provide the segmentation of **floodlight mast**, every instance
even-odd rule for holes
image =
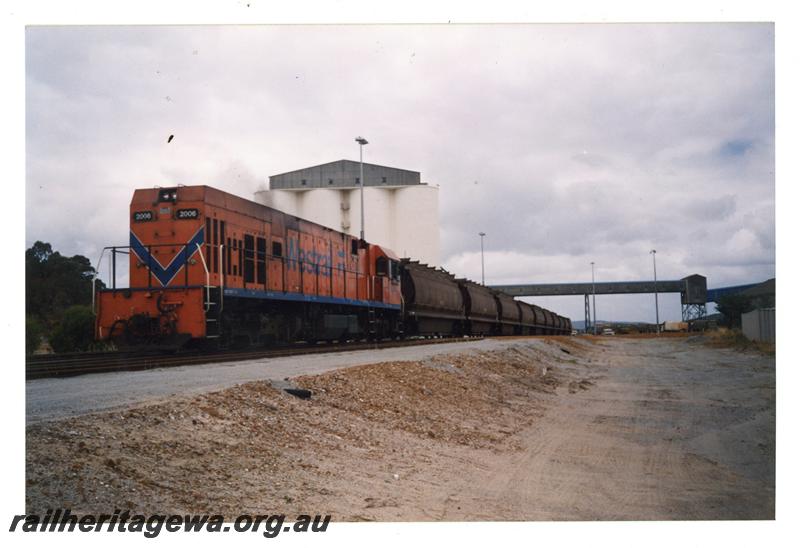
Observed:
[[[360,213],[361,217],[360,240],[365,241],[365,232],[364,227],[365,223],[364,208],[364,187],[363,164],[363,146],[368,144],[368,140],[360,136],[354,140],[359,144],[360,156],[360,176],[359,180],[360,192]]]
[[[656,263],[656,250],[652,249],[650,252],[653,256],[654,283],[655,308],[656,316],[656,331],[659,336],[660,334],[660,323],[659,319],[658,298],[657,282]]]
[[[487,234],[483,232],[478,232],[481,239],[481,271],[482,273],[481,280],[482,285],[485,285],[485,281],[484,258],[484,238]]]

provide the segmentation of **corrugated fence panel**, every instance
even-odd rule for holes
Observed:
[[[775,308],[759,309],[741,315],[742,325],[742,332],[750,340],[775,343]]]

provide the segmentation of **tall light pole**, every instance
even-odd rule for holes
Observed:
[[[660,336],[658,301],[657,281],[656,264],[656,250],[654,249],[650,251],[653,257],[654,281],[655,311],[656,309],[656,331]]]
[[[364,211],[364,187],[363,164],[363,146],[369,143],[364,137],[359,136],[354,140],[359,143],[360,157],[360,191],[361,213],[361,223],[360,238],[363,242],[365,238],[364,229],[365,222]]]
[[[595,287],[595,280],[594,267],[595,263],[591,261],[592,273],[592,300],[593,318],[592,322],[593,326],[593,334],[597,336],[596,315],[596,302],[595,298],[596,294]]]
[[[484,258],[484,237],[487,235],[483,232],[480,232],[479,235],[481,239],[481,268],[482,276],[481,281],[482,279],[482,285],[485,285],[485,281]]]

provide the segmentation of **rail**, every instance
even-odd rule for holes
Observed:
[[[28,356],[26,363],[26,379],[73,376],[85,374],[143,370],[157,368],[251,360],[309,354],[329,353],[434,344],[465,342],[483,337],[451,337],[447,338],[392,340],[373,342],[356,341],[349,343],[339,343],[320,345],[307,344],[300,346],[289,346],[270,349],[239,351],[224,351],[201,353],[168,354],[133,352],[111,352],[58,355]]]

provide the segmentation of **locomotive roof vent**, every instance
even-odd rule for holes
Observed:
[[[177,200],[177,188],[165,188],[159,189],[158,198],[158,202],[170,202],[175,203]]]

